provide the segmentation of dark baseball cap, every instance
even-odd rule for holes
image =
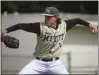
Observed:
[[[59,12],[57,8],[53,7],[48,7],[45,9],[45,13],[41,15],[52,16],[59,15]]]

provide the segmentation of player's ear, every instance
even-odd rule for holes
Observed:
[[[56,17],[57,20],[59,17],[59,15],[54,16]]]

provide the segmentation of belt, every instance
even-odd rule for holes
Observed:
[[[36,57],[36,59],[41,60],[46,62],[55,61],[53,60],[58,60],[59,58],[60,57],[48,58]]]

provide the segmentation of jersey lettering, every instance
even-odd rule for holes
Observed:
[[[63,34],[55,36],[48,35],[44,35],[44,41],[45,41],[48,42],[46,41],[51,42],[58,42],[59,40],[63,40],[64,32]]]

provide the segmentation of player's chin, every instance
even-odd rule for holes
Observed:
[[[46,22],[47,27],[48,26],[52,26],[51,25],[49,22]]]

